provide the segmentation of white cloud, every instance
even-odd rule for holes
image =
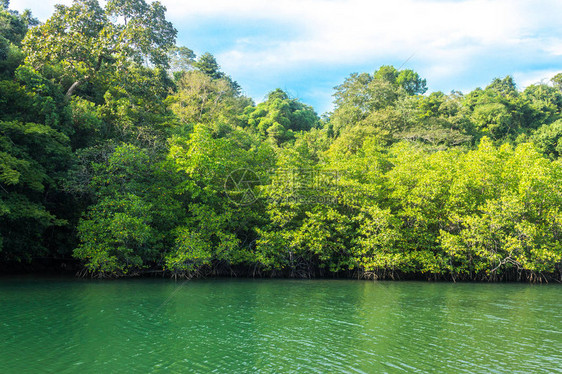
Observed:
[[[538,29],[548,25],[553,29],[552,35],[562,35],[562,23],[557,19],[562,12],[562,3],[558,0],[467,0],[463,1],[423,0],[281,0],[274,1],[261,0],[161,0],[168,7],[168,15],[181,31],[182,25],[206,19],[219,24],[225,20],[235,20],[250,24],[263,21],[278,23],[293,30],[287,38],[274,44],[264,43],[263,39],[242,38],[233,42],[232,47],[218,54],[226,70],[273,69],[291,69],[301,64],[355,64],[381,58],[406,58],[415,52],[416,59],[432,64],[445,65],[449,62],[456,63],[460,57],[468,59],[493,46],[517,46],[534,35]],[[19,9],[29,7],[43,11],[53,5],[56,1],[12,0],[12,7]],[[562,55],[562,37],[552,37],[542,41],[544,51],[553,55]],[[58,2],[69,4],[72,0],[59,0]],[[448,69],[439,68],[433,70],[444,71]]]
[[[548,38],[546,42],[544,44],[545,51],[550,54],[556,56],[562,56],[562,41],[561,39],[553,38]]]
[[[562,72],[562,68],[557,70],[550,69],[546,70],[542,70],[527,72],[517,72],[512,75],[517,83],[518,88],[522,90],[531,85],[536,84],[545,83],[549,84],[551,78],[557,74]]]
[[[26,9],[31,9],[33,14],[41,20],[44,20],[50,16],[54,10],[54,4],[62,4],[67,5],[71,4],[72,0],[59,0],[55,1],[51,0],[40,1],[34,0],[10,0],[10,8],[22,11]]]
[[[537,31],[547,26],[554,29],[551,35],[562,35],[562,25],[557,18],[562,11],[562,4],[557,0],[541,0],[537,1],[517,0],[418,1],[414,0],[375,1],[371,0],[293,0],[275,1],[241,0],[217,0],[195,1],[163,0],[173,18],[187,22],[203,19],[239,19],[249,23],[265,20],[291,26],[292,36],[273,45],[260,44],[259,40],[240,40],[230,48],[219,52],[217,56],[224,69],[234,75],[259,74],[286,74],[304,66],[323,65],[363,65],[371,61],[403,61],[414,52],[412,61],[417,66],[424,66],[429,79],[445,79],[454,74],[462,73],[461,69],[469,69],[472,62],[480,56],[493,54],[495,50],[525,48],[530,44],[535,48],[541,42],[543,51],[550,55],[562,55],[562,38],[536,39]]]

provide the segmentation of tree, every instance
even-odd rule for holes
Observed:
[[[254,236],[253,229],[263,221],[260,201],[253,205],[237,204],[236,193],[243,192],[238,190],[227,190],[226,182],[230,176],[236,177],[236,171],[247,170],[252,175],[263,178],[271,165],[273,153],[270,147],[255,137],[239,129],[231,128],[225,132],[207,125],[198,124],[188,138],[181,136],[172,137],[168,158],[173,164],[178,175],[182,177],[183,181],[176,191],[184,197],[184,208],[187,213],[185,220],[179,224],[174,232],[176,237],[175,244],[165,256],[165,268],[174,273],[188,276],[196,274],[205,267],[213,263],[228,267],[242,263],[251,263],[254,259],[249,251]]]
[[[487,136],[498,142],[509,140],[514,141],[519,135],[527,133],[534,127],[535,129],[538,124],[532,122],[533,110],[529,105],[529,99],[517,91],[515,83],[511,77],[508,76],[502,79],[496,78],[483,90],[480,88],[475,89],[464,97],[463,103],[466,113],[470,117],[480,136]]]
[[[0,2],[0,37],[5,40],[15,45],[19,46],[27,31],[29,26],[34,26],[28,24],[27,19],[29,12],[25,12],[25,16],[21,15],[17,12],[8,10],[9,4],[5,3],[3,8]]]
[[[472,115],[472,117],[480,131],[495,140],[499,140],[505,137],[512,132],[514,127],[516,126],[513,121],[512,115],[506,106],[500,103],[489,103],[491,104],[480,105],[476,107]]]
[[[60,184],[71,161],[71,156],[68,137],[46,125],[0,120],[0,238],[3,238],[3,249],[0,255],[4,261],[31,261],[32,257],[48,254],[43,236],[50,227],[66,225],[66,221],[57,215],[51,204],[59,193]]]
[[[172,110],[183,124],[191,127],[198,123],[212,124],[219,125],[220,123],[229,124],[239,124],[243,121],[237,118],[245,107],[253,105],[251,99],[238,95],[228,80],[224,78],[214,79],[200,71],[186,71],[177,82],[177,93],[170,96],[167,100]]]
[[[421,78],[418,74],[412,70],[408,69],[400,71],[396,79],[396,84],[403,88],[410,95],[422,95],[427,91],[426,80]]]
[[[219,79],[224,77],[224,73],[220,71],[220,67],[216,60],[214,56],[208,52],[206,52],[198,58],[194,64],[195,68],[207,75],[213,79]]]
[[[241,91],[240,85],[229,76],[220,70],[220,66],[213,55],[207,52],[206,52],[197,59],[193,64],[195,68],[211,78],[211,79],[216,80],[222,79],[226,81],[237,95],[240,95]]]
[[[530,138],[542,153],[554,159],[559,158],[562,153],[562,120],[558,120],[550,124],[546,124],[540,127],[532,134]]]
[[[486,88],[486,90],[492,91],[499,95],[504,97],[511,96],[517,96],[518,93],[516,85],[512,77],[508,75],[502,79],[496,77]]]
[[[372,75],[367,73],[357,74],[351,74],[342,85],[336,87],[334,95],[336,107],[330,121],[333,126],[336,137],[347,128],[359,125],[377,127],[381,130],[390,133],[401,131],[410,124],[405,123],[410,121],[408,110],[396,109],[398,105],[409,103],[407,98],[423,94],[427,89],[425,80],[420,78],[418,74],[410,70],[399,71],[392,66],[382,66]]]
[[[112,72],[116,69],[126,67],[128,63],[149,63],[158,67],[168,67],[168,50],[174,45],[176,32],[172,24],[165,19],[165,7],[158,2],[148,4],[143,0],[109,0],[103,10],[96,0],[74,0],[71,6],[57,5],[54,13],[44,24],[32,29],[26,37],[23,43],[28,63],[43,73],[49,65],[60,66],[60,82],[70,83],[66,93],[67,97],[71,97],[79,86],[94,79],[98,76]]]
[[[558,73],[552,78],[551,79],[552,84],[553,82],[554,87],[560,90],[562,90],[562,73]]]
[[[256,107],[249,107],[244,111],[246,115],[248,125],[252,128],[257,130],[261,135],[266,136],[276,144],[279,144],[294,139],[295,133],[303,131],[307,131],[319,125],[319,119],[313,108],[294,99],[289,98],[288,94],[280,89],[276,89],[268,94],[266,101],[257,105]]]
[[[24,56],[21,50],[21,42],[29,28],[38,24],[38,20],[32,17],[31,12],[27,10],[20,14],[16,11],[8,10],[9,6],[9,1],[0,2],[0,77],[12,78],[14,70],[23,62]]]
[[[526,112],[526,127],[530,129],[535,129],[541,126],[541,125],[550,123],[560,118],[562,107],[562,92],[555,87],[552,87],[546,84],[536,84],[526,87],[522,94],[522,100],[528,101],[528,109]]]
[[[181,205],[172,190],[181,183],[178,175],[173,173],[172,166],[162,157],[149,156],[149,150],[128,144],[122,144],[108,150],[106,158],[90,164],[92,170],[88,188],[92,196],[93,203],[87,210],[77,225],[80,244],[74,251],[74,256],[84,262],[87,270],[91,273],[102,277],[124,275],[141,271],[146,267],[157,265],[162,266],[161,260],[163,252],[173,245],[173,231],[185,215]]]
[[[421,78],[419,74],[409,69],[399,71],[392,66],[385,65],[380,67],[372,76],[376,80],[385,81],[395,86],[401,87],[410,95],[424,94],[427,90],[426,84],[426,80]]]
[[[171,49],[169,53],[170,63],[170,71],[173,76],[175,81],[178,81],[184,73],[194,68],[195,59],[196,55],[192,50],[184,46],[179,46]]]
[[[520,144],[514,149],[508,145],[495,148],[488,138],[484,138],[477,149],[459,158],[458,172],[450,187],[449,224],[441,229],[440,241],[449,263],[449,270],[462,274],[479,275],[496,279],[503,274],[527,272],[528,279],[537,280],[541,272],[553,270],[551,259],[556,263],[562,258],[560,242],[560,218],[559,206],[562,196],[559,188],[561,168],[557,164],[549,161],[537,152],[531,144]]]

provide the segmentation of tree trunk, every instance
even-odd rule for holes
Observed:
[[[70,99],[71,97],[79,86],[90,78],[90,76],[86,76],[74,82],[67,91],[65,95],[67,99]],[[98,60],[94,70],[96,72],[100,69],[103,59],[102,55],[98,56]]]
[[[70,99],[73,94],[80,84],[82,84],[83,80],[79,80],[75,82],[74,82],[67,91],[65,95],[67,99]]]

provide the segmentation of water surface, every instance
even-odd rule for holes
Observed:
[[[60,373],[187,372],[339,372],[362,373],[387,372],[498,372],[513,373],[562,372],[562,285],[496,284],[460,284],[413,282],[384,282],[325,280],[304,281],[282,280],[212,280],[177,282],[168,279],[99,281],[58,278],[0,278],[0,373],[49,372]]]

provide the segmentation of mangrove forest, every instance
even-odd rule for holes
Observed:
[[[119,277],[150,274],[178,277],[229,276],[310,278],[314,277],[547,282],[562,279],[562,73],[520,90],[511,76],[500,77],[470,92],[428,92],[426,80],[413,70],[384,65],[367,72],[352,73],[333,90],[333,112],[320,115],[308,104],[275,87],[257,104],[208,52],[199,55],[176,42],[176,29],[166,18],[163,4],[141,0],[74,0],[71,5],[57,5],[51,17],[41,24],[30,12],[12,11],[8,0],[0,0],[0,267],[1,271],[47,269],[90,277]]]

